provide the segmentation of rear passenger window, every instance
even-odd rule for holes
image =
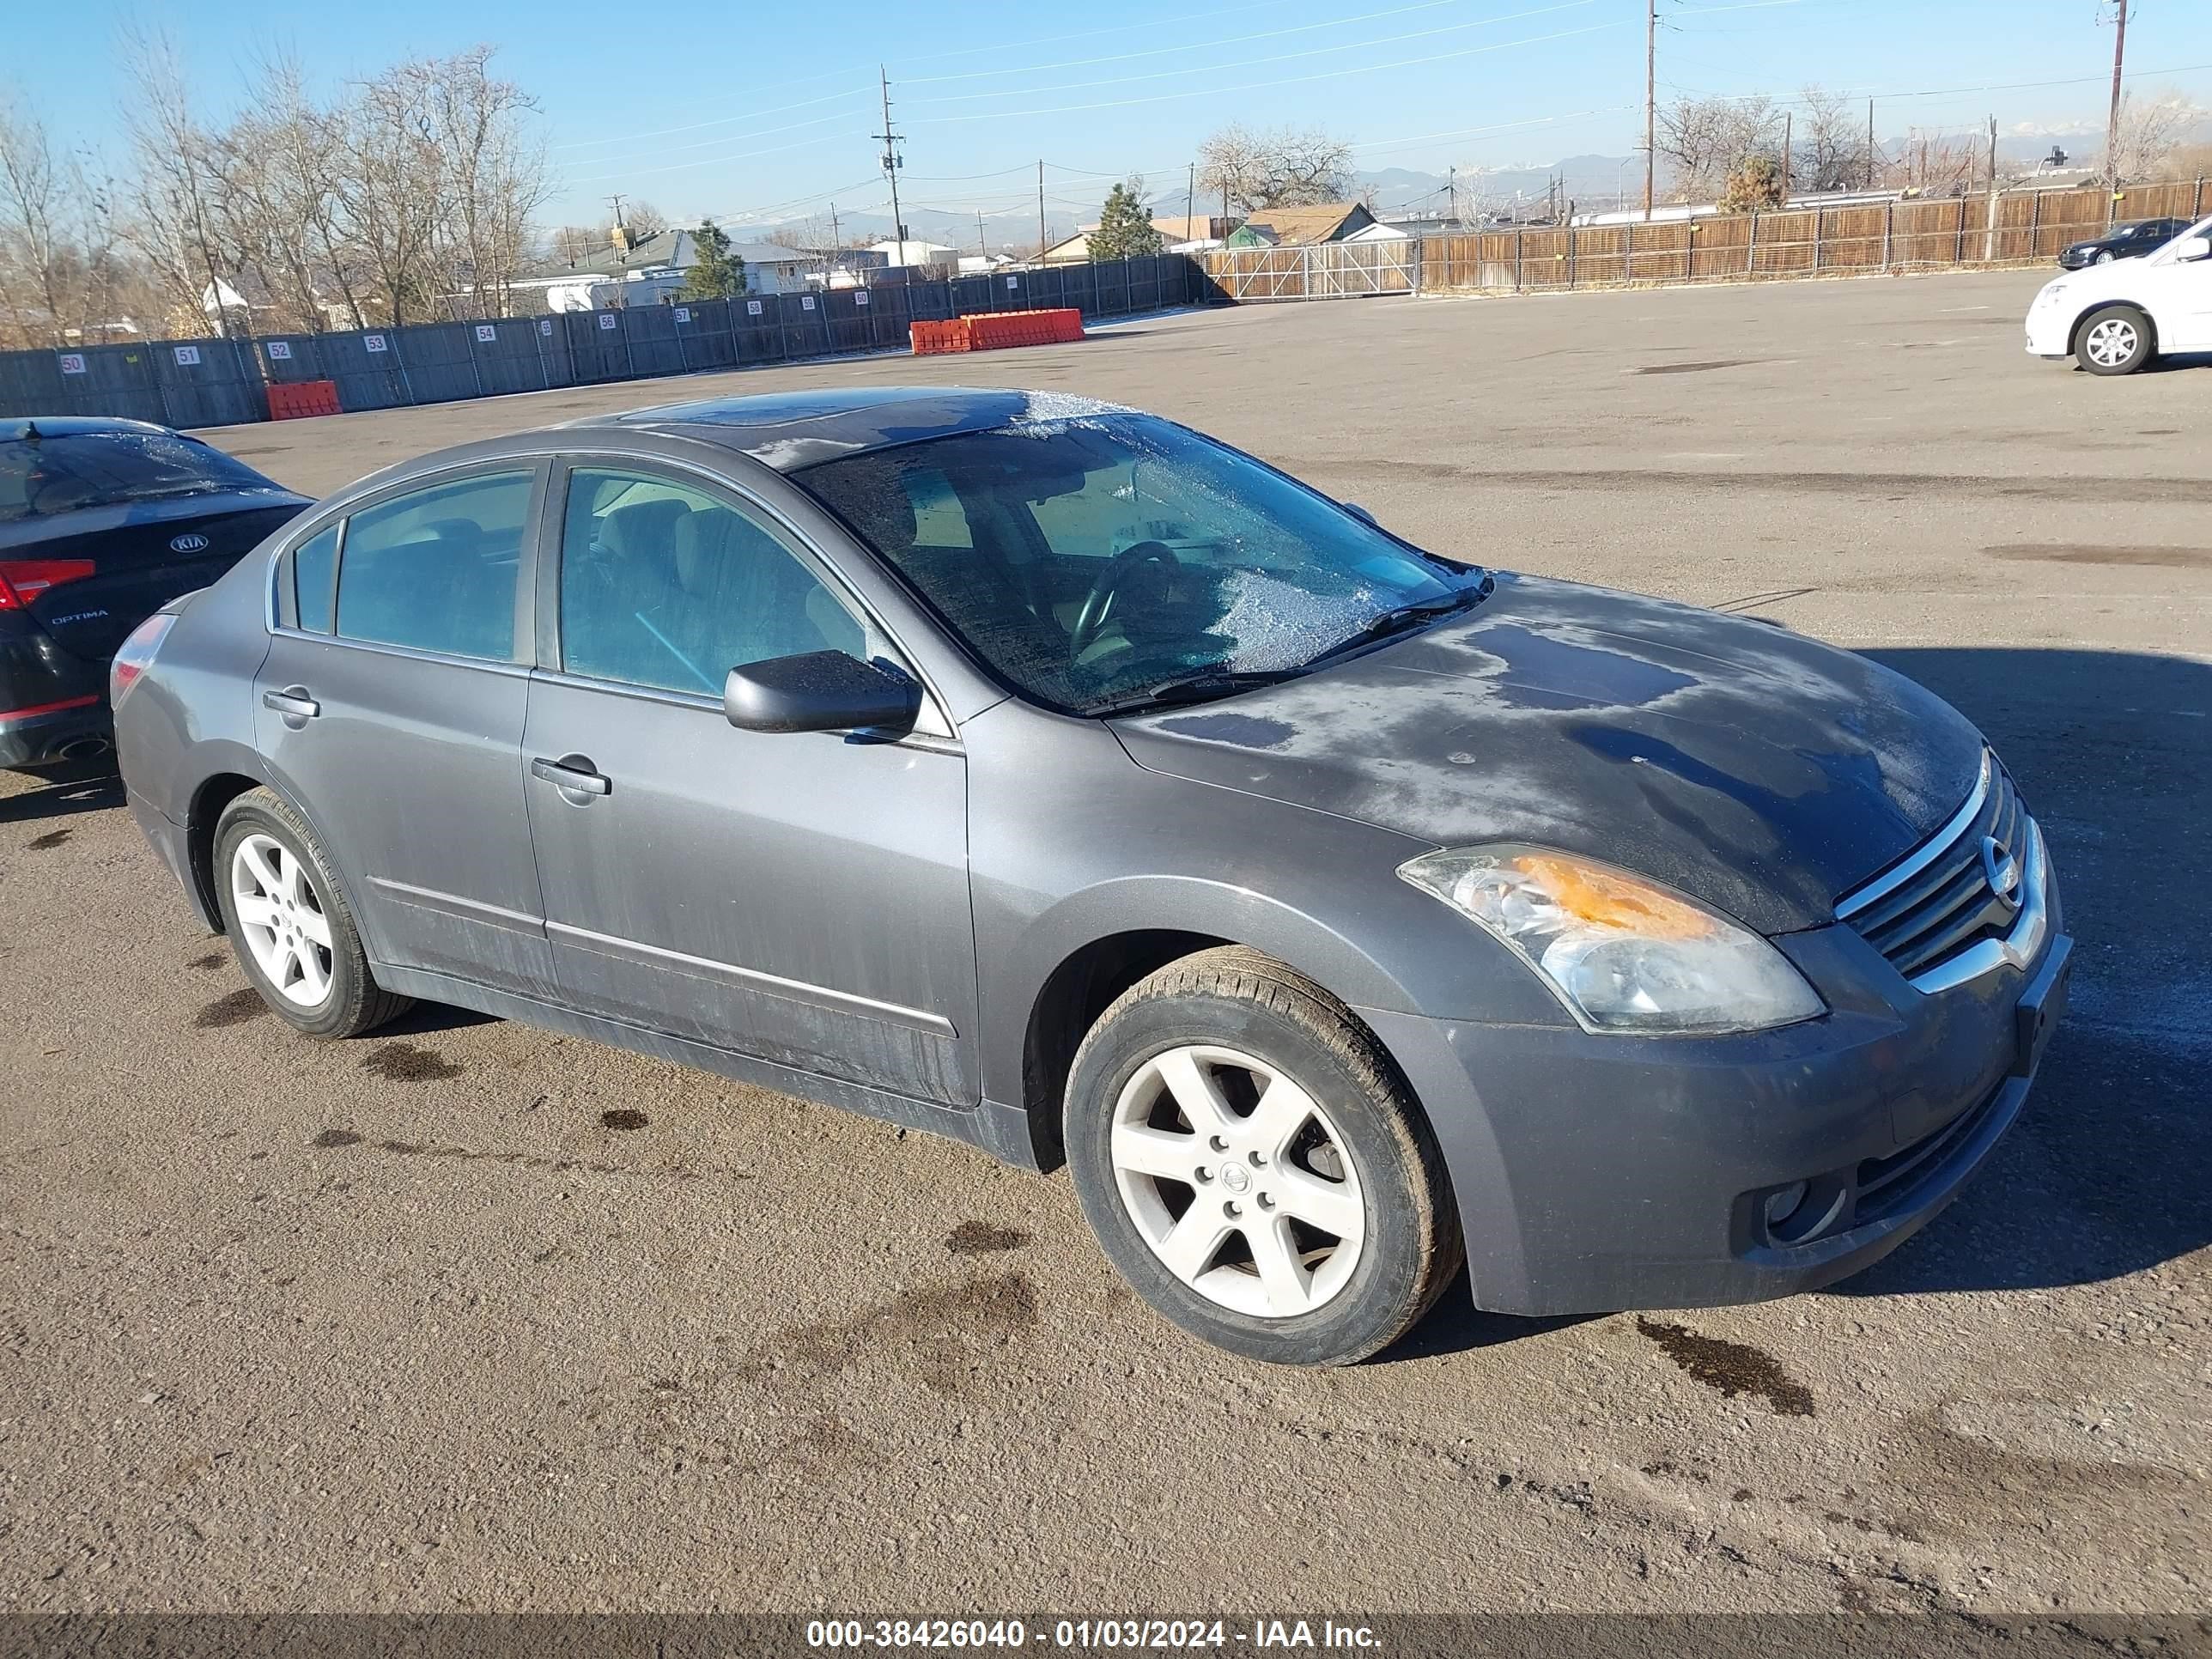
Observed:
[[[336,598],[334,583],[340,526],[334,524],[296,547],[292,556],[295,605],[298,627],[306,631],[325,633],[332,631]]]
[[[348,521],[337,587],[336,633],[344,638],[501,662],[515,659],[514,617],[522,542],[534,478],[527,471],[481,475],[392,498],[356,514]]]
[[[847,606],[763,524],[723,500],[651,474],[578,467],[571,474],[562,538],[560,605],[562,664],[566,672],[638,686],[719,696],[731,667],[772,658],[833,649],[866,659],[869,653],[866,633]]]

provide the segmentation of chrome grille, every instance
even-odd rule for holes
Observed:
[[[1965,804],[1934,836],[1888,869],[1837,901],[1836,913],[1923,992],[1947,988],[2005,963],[2021,967],[2040,948],[2045,925],[2045,857],[2039,831],[2002,767],[1985,750],[1978,781]],[[2006,891],[1992,884],[1992,871],[2002,877],[2009,863],[2018,878]]]

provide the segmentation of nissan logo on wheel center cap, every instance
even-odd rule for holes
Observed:
[[[185,553],[195,552],[207,549],[210,545],[210,538],[204,535],[188,532],[173,538],[168,544],[172,550]]]
[[[1230,1192],[1242,1194],[1248,1188],[1250,1183],[1249,1175],[1241,1164],[1230,1163],[1221,1166],[1220,1177],[1223,1187]]]

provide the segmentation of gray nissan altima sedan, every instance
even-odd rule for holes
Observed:
[[[803,392],[673,405],[465,446],[382,472],[325,501],[133,635],[112,671],[120,762],[136,819],[275,1012],[309,1036],[351,1037],[425,998],[575,1033],[964,1139],[1026,1167],[1062,1163],[1112,1264],[1170,1320],[1242,1355],[1304,1364],[1356,1361],[1407,1332],[1466,1263],[1479,1307],[1538,1315],[1750,1301],[1818,1286],[1878,1260],[1945,1206],[2016,1118],[2063,1000],[2069,951],[2044,838],[2002,766],[1968,721],[1923,689],[1857,656],[1753,621],[1501,570],[1416,547],[1267,465],[1164,419],[1057,394],[904,388]]]

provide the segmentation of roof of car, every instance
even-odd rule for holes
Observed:
[[[101,434],[167,433],[169,429],[154,423],[111,417],[56,416],[35,416],[0,418],[0,441],[20,441],[36,437],[55,437]]]
[[[786,472],[827,460],[935,437],[1128,411],[1117,405],[1062,392],[958,387],[883,386],[794,392],[659,405],[571,422],[582,427],[613,425],[682,431],[687,436],[723,445]]]

